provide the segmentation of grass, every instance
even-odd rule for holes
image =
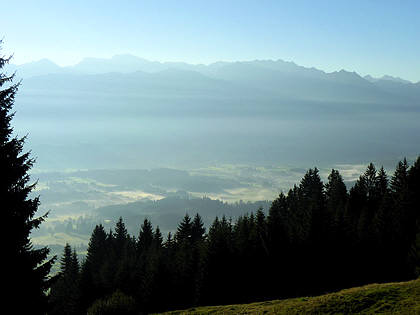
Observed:
[[[246,304],[200,307],[163,313],[168,315],[199,314],[420,314],[420,279],[411,281],[395,283],[377,284],[372,284],[364,286],[347,289],[334,293],[313,297],[303,297],[290,299],[261,302]]]

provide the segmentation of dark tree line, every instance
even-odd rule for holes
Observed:
[[[66,246],[61,263],[61,274],[51,292],[52,314],[77,314],[87,312],[91,314],[134,313],[176,309],[205,304],[236,303],[320,293],[367,283],[411,279],[419,274],[420,216],[420,156],[410,168],[406,160],[399,162],[393,176],[389,179],[383,168],[377,171],[372,163],[348,192],[339,171],[332,170],[327,183],[323,183],[316,168],[308,171],[299,184],[274,200],[267,215],[261,208],[254,213],[241,216],[234,222],[226,217],[216,218],[207,233],[199,215],[192,217],[186,215],[180,223],[174,235],[169,234],[164,242],[158,227],[154,228],[149,220],[145,219],[136,238],[129,235],[121,218],[113,231],[105,231],[102,225],[96,226],[91,236],[86,258],[80,265],[70,246]]]

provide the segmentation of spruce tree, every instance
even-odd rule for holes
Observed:
[[[411,222],[410,226],[407,230],[408,238],[412,243],[410,253],[409,260],[413,267],[413,272],[418,278],[420,275],[420,156],[419,156],[409,170],[408,177],[409,175],[408,182],[409,190],[410,206],[409,221]]]
[[[161,249],[163,246],[163,239],[159,226],[157,226],[153,235],[153,244],[156,249]]]
[[[80,311],[79,306],[79,265],[77,256],[75,251],[72,251],[71,246],[67,243],[64,249],[63,255],[60,261],[60,270],[57,280],[52,287],[50,295],[51,299],[50,303],[51,307],[50,314],[62,314],[71,315],[79,314]]]
[[[202,220],[200,215],[197,213],[194,218],[191,225],[191,234],[192,242],[194,243],[198,241],[203,241],[204,239],[205,229],[204,224]]]
[[[326,215],[324,207],[325,203],[324,186],[320,178],[318,168],[309,169],[302,179],[299,188],[298,195],[299,201],[298,212],[301,225],[303,239],[311,239],[312,241],[316,241],[323,237],[324,229],[325,215]]]
[[[205,259],[205,227],[200,215],[197,213],[194,217],[191,227],[192,255],[191,270],[191,274],[193,290],[193,304],[198,304],[200,300],[201,296],[203,283],[204,279]]]
[[[349,243],[347,237],[349,233],[347,226],[346,213],[346,206],[348,198],[347,189],[341,175],[340,175],[338,170],[333,169],[328,177],[328,182],[325,186],[327,221],[325,224],[329,227],[325,236],[327,238],[326,243],[325,260],[326,264],[325,266],[334,277],[326,277],[332,286],[339,286],[340,281],[343,281],[343,273],[339,272],[345,268],[351,268],[348,264],[349,258]]]
[[[328,212],[332,214],[339,215],[343,214],[345,205],[347,201],[347,189],[345,185],[342,177],[337,170],[333,169],[328,177],[328,182],[325,186],[326,200],[326,204]]]
[[[104,267],[107,263],[108,258],[107,235],[102,225],[96,225],[92,234],[88,246],[86,258],[82,266],[81,272],[80,289],[82,295],[81,304],[82,308],[85,310],[98,298],[107,293],[105,289],[104,279],[103,275]]]
[[[154,234],[152,225],[151,221],[146,218],[145,218],[140,230],[138,239],[137,248],[137,253],[139,257],[145,254],[148,249],[152,246],[154,238]]]
[[[122,258],[122,257],[125,253],[126,248],[129,237],[127,230],[124,223],[122,219],[122,217],[120,217],[117,223],[116,222],[114,241],[114,246],[117,259]]]
[[[175,235],[176,242],[180,245],[184,243],[190,243],[191,241],[192,235],[192,225],[191,218],[187,213],[179,224]]]
[[[285,280],[286,269],[290,272],[290,267],[287,266],[287,262],[290,261],[289,249],[290,235],[289,231],[290,227],[289,220],[290,216],[288,210],[287,197],[281,192],[278,197],[272,202],[267,219],[267,234],[269,254],[269,272],[271,272],[268,282],[272,294],[278,297],[281,293],[283,286],[279,286],[278,283],[283,283],[286,287]]]
[[[236,266],[233,255],[233,247],[232,224],[223,215],[222,219],[216,217],[209,229],[207,241],[208,254],[207,261],[207,276],[206,278],[205,303],[218,304],[224,303],[230,299],[232,300],[241,293],[238,293],[239,289],[244,289],[237,280],[245,281],[244,273],[241,278],[237,277],[239,270],[244,270],[245,260],[238,264]],[[232,288],[237,287],[237,292]],[[235,270],[231,267],[235,265]]]
[[[5,273],[3,284],[6,289],[4,299],[5,303],[4,307],[12,310],[17,314],[25,314],[28,308],[31,314],[42,314],[46,312],[47,304],[47,297],[46,292],[50,286],[49,273],[55,258],[48,259],[49,249],[45,247],[34,250],[30,237],[30,233],[34,228],[38,228],[47,216],[35,217],[40,203],[38,196],[30,199],[29,195],[37,183],[29,184],[30,178],[28,172],[32,167],[35,161],[31,157],[29,152],[23,152],[26,137],[21,138],[14,136],[11,121],[14,115],[12,109],[20,83],[14,83],[14,74],[10,75],[0,72],[0,194],[2,219],[5,223],[4,238],[3,260]],[[12,58],[0,55],[0,71]]]

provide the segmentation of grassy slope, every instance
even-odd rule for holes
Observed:
[[[420,314],[420,279],[407,282],[380,284],[373,284],[344,290],[334,293],[313,297],[307,297],[254,303],[250,304],[204,307],[193,308],[186,310],[169,312],[164,314],[205,314],[209,313],[214,314],[353,314],[357,313],[362,314]]]

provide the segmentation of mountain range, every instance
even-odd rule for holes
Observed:
[[[294,63],[281,60],[261,60],[237,62],[218,62],[207,65],[200,64],[196,65],[179,62],[162,62],[150,61],[130,55],[117,55],[109,59],[87,58],[73,66],[61,67],[47,59],[24,64],[19,66],[13,65],[8,66],[8,72],[16,71],[18,78],[24,78],[24,84],[36,88],[43,86],[57,89],[63,87],[70,89],[74,87],[92,89],[106,87],[112,87],[112,91],[118,90],[123,93],[133,89],[137,91],[147,89],[149,94],[154,89],[158,94],[172,89],[189,91],[193,90],[208,94],[215,93],[239,95],[250,94],[255,95],[316,101],[349,101],[412,105],[417,105],[420,101],[420,82],[416,83],[390,76],[384,76],[380,78],[374,78],[368,75],[362,78],[358,73],[342,70],[329,73],[313,68],[302,67]],[[76,82],[82,82],[80,87]]]
[[[163,62],[151,61],[129,54],[116,55],[111,58],[86,58],[72,66],[61,67],[48,59],[44,59],[19,65],[13,64],[9,65],[9,70],[13,71],[18,70],[20,76],[24,78],[48,74],[64,73],[85,74],[96,74],[114,72],[128,73],[137,71],[150,72],[158,72],[163,70],[172,69],[187,70],[201,72],[205,74],[211,74],[226,66],[234,64],[249,65],[283,72],[291,74],[299,73],[309,76],[321,76],[326,73],[313,67],[309,68],[297,65],[293,62],[284,61],[280,59],[276,60],[260,60],[237,62],[216,62],[208,65],[200,64],[190,64],[183,62]],[[380,81],[389,81],[409,84],[413,82],[397,77],[387,75],[377,78],[367,75],[362,78],[373,83]],[[329,73],[332,77],[336,76],[337,72]],[[349,73],[341,69],[340,73]]]
[[[280,60],[261,60],[237,62],[219,62],[208,65],[166,62],[153,62],[128,55],[119,55],[109,59],[89,58],[72,67],[61,67],[46,59],[18,66],[9,65],[8,72],[15,71],[17,79],[23,78],[16,104],[16,133],[23,134],[30,130],[34,147],[44,167],[57,169],[66,168],[150,167],[182,166],[216,161],[226,163],[271,163],[278,160],[313,164],[313,159],[332,162],[359,162],[360,155],[370,160],[399,157],[403,154],[417,154],[420,112],[420,84],[393,77],[374,78],[343,70],[329,73]]]
[[[194,95],[199,91],[206,94],[219,93],[223,94],[242,95],[246,94],[315,101],[344,101],[394,104],[415,105],[420,104],[420,82],[416,83],[390,76],[384,76],[380,78],[374,78],[368,75],[363,77],[356,73],[343,70],[329,73],[313,68],[307,68],[294,63],[281,60],[261,60],[237,62],[218,62],[207,65],[199,64],[195,65],[179,62],[162,62],[150,61],[130,55],[117,55],[109,59],[87,58],[73,66],[61,67],[47,59],[24,64],[19,66],[9,65],[7,69],[9,72],[16,71],[18,78],[24,78],[24,84],[36,88],[43,86],[56,89],[64,86],[70,89],[74,87],[92,89],[105,87],[111,87],[113,92],[127,93],[131,88],[137,91],[147,89],[150,94],[154,89],[158,94],[172,89],[188,91],[194,90]],[[76,83],[81,82],[81,87]]]

